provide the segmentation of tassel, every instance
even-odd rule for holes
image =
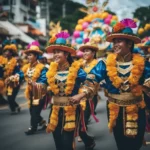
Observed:
[[[91,111],[91,114],[94,120],[98,123],[99,121],[99,119],[95,116],[94,111],[94,105],[93,100],[89,100],[90,107]]]

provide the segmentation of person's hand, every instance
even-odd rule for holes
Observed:
[[[75,104],[79,104],[80,100],[86,95],[85,93],[81,93],[74,96],[70,97],[69,96],[69,100],[71,105]]]
[[[5,79],[5,83],[6,85],[10,82],[10,78],[9,77]]]

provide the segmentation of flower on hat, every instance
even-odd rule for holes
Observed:
[[[50,38],[49,43],[52,44],[56,41],[57,37],[56,39],[56,36],[54,36]]]
[[[119,22],[113,27],[113,32],[118,32],[125,28],[125,25],[123,23]]]
[[[130,28],[136,28],[137,26],[135,21],[131,19],[127,18],[125,19],[124,19],[116,24],[113,28],[114,33],[115,32],[119,32],[123,30],[124,29],[126,29],[127,33],[130,32],[128,33],[133,33],[129,30],[133,30]]]
[[[61,38],[66,39],[70,36],[68,32],[65,32],[63,31],[57,34],[56,35],[57,38]]]

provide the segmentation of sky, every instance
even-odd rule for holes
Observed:
[[[110,10],[116,13],[120,21],[121,20],[124,18],[133,18],[133,12],[134,12],[136,8],[143,6],[150,6],[150,0],[109,0],[109,2],[106,8],[106,9],[109,8],[110,8]],[[86,5],[85,1],[87,0],[73,0],[73,1],[81,3],[85,5]],[[100,0],[98,1],[102,4],[105,0]]]

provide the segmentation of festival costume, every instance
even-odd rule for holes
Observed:
[[[93,99],[87,101],[87,107],[86,107],[87,109],[85,111],[85,122],[87,126],[90,116],[91,115],[92,115],[95,121],[98,122],[98,120],[95,115],[95,113],[94,115],[97,104],[98,100],[97,95],[97,90],[99,86],[97,84],[96,87],[97,85],[95,92],[94,90],[94,95]],[[99,60],[94,59],[89,63],[87,65],[86,61],[81,59],[80,61],[82,65],[83,70],[88,74],[89,74],[92,69],[97,65],[98,61]],[[91,49],[91,50],[96,52],[98,51],[98,47],[94,44],[90,42],[87,42],[87,43],[83,45],[80,47],[80,51],[83,51],[85,49]]]
[[[51,62],[51,64],[48,73],[47,71],[47,76],[48,82],[50,89],[49,89],[52,93],[52,108],[50,114],[49,123],[47,127],[47,132],[53,132],[53,135],[56,147],[57,150],[72,150],[74,149],[73,144],[75,134],[76,135],[81,121],[82,126],[84,131],[87,129],[85,129],[84,118],[84,111],[86,103],[85,99],[81,100],[80,104],[75,104],[71,105],[69,102],[68,97],[70,97],[79,94],[77,93],[86,92],[90,97],[89,93],[90,89],[87,86],[83,85],[81,89],[81,84],[83,83],[86,78],[86,73],[81,69],[80,68],[80,64],[77,60],[71,64],[67,62],[64,64],[62,72],[58,67],[58,63],[55,62]],[[57,34],[56,37],[52,37],[50,40],[50,46],[47,47],[47,51],[51,51],[52,53],[51,47],[60,50],[73,54],[76,53],[74,49],[69,47],[65,48],[66,42],[66,38],[70,37],[69,36],[68,33],[64,32]],[[85,146],[91,145],[93,141],[87,141],[88,145]]]
[[[23,77],[23,74],[21,70],[20,71],[20,66],[18,65],[17,60],[14,56],[17,54],[17,48],[15,44],[11,44],[10,42],[8,43],[4,46],[3,52],[8,50],[14,53],[13,54],[13,55],[11,59],[9,61],[7,57],[4,61],[2,72],[3,76],[2,78],[6,81],[5,82],[6,90],[8,101],[12,114],[15,113],[16,113],[16,111],[20,112],[20,108],[16,101],[15,100],[20,88],[20,83]]]
[[[43,107],[44,107],[45,101],[47,84],[47,80],[46,76],[47,68],[45,68],[45,66],[37,61],[32,65],[32,67],[30,63],[25,65],[22,69],[23,73],[24,73],[24,77],[27,83],[28,83],[29,80],[32,80],[32,84],[27,84],[26,90],[25,91],[25,95],[28,101],[29,109],[31,117],[31,128],[26,132],[24,132],[28,135],[33,134],[37,131],[38,124],[40,124],[44,127],[46,128],[46,123],[40,115],[41,112]],[[42,54],[42,51],[40,51],[38,42],[35,41],[28,45],[28,49],[24,52],[27,54],[30,53]]]
[[[145,61],[143,57],[139,54],[132,54],[132,61],[128,62],[123,62],[117,61],[117,54],[108,54],[106,61],[102,60],[98,63],[96,67],[92,69],[91,74],[89,74],[87,78],[92,79],[96,82],[103,82],[108,93],[107,109],[109,122],[108,123],[108,127],[111,133],[113,131],[115,139],[117,144],[118,150],[138,150],[141,148],[144,135],[146,122],[145,113],[145,104],[142,93],[142,85],[145,84],[144,81],[149,78],[148,69],[145,65]],[[131,33],[132,30],[131,27],[135,27],[135,23],[130,19],[126,19],[114,25],[113,32],[115,33],[109,34],[107,38],[110,43],[116,37],[116,33],[120,39],[120,34],[122,39],[123,38],[131,39],[132,41],[136,42],[140,39]],[[134,36],[134,38],[130,37]]]
[[[5,84],[3,79],[4,75],[4,68],[7,62],[7,59],[4,57],[0,55],[0,104],[4,104],[8,102],[4,99],[3,95],[5,94]]]
[[[147,117],[146,122],[146,131],[150,133],[150,97],[148,97],[144,92],[144,98],[146,105],[146,112],[147,116],[146,119]],[[138,46],[145,51],[147,51],[147,54],[145,56],[146,64],[144,64],[148,67],[146,68],[150,68],[150,40],[148,40],[143,43]],[[147,82],[149,79],[148,77]],[[150,70],[150,69],[146,69],[149,70]]]

